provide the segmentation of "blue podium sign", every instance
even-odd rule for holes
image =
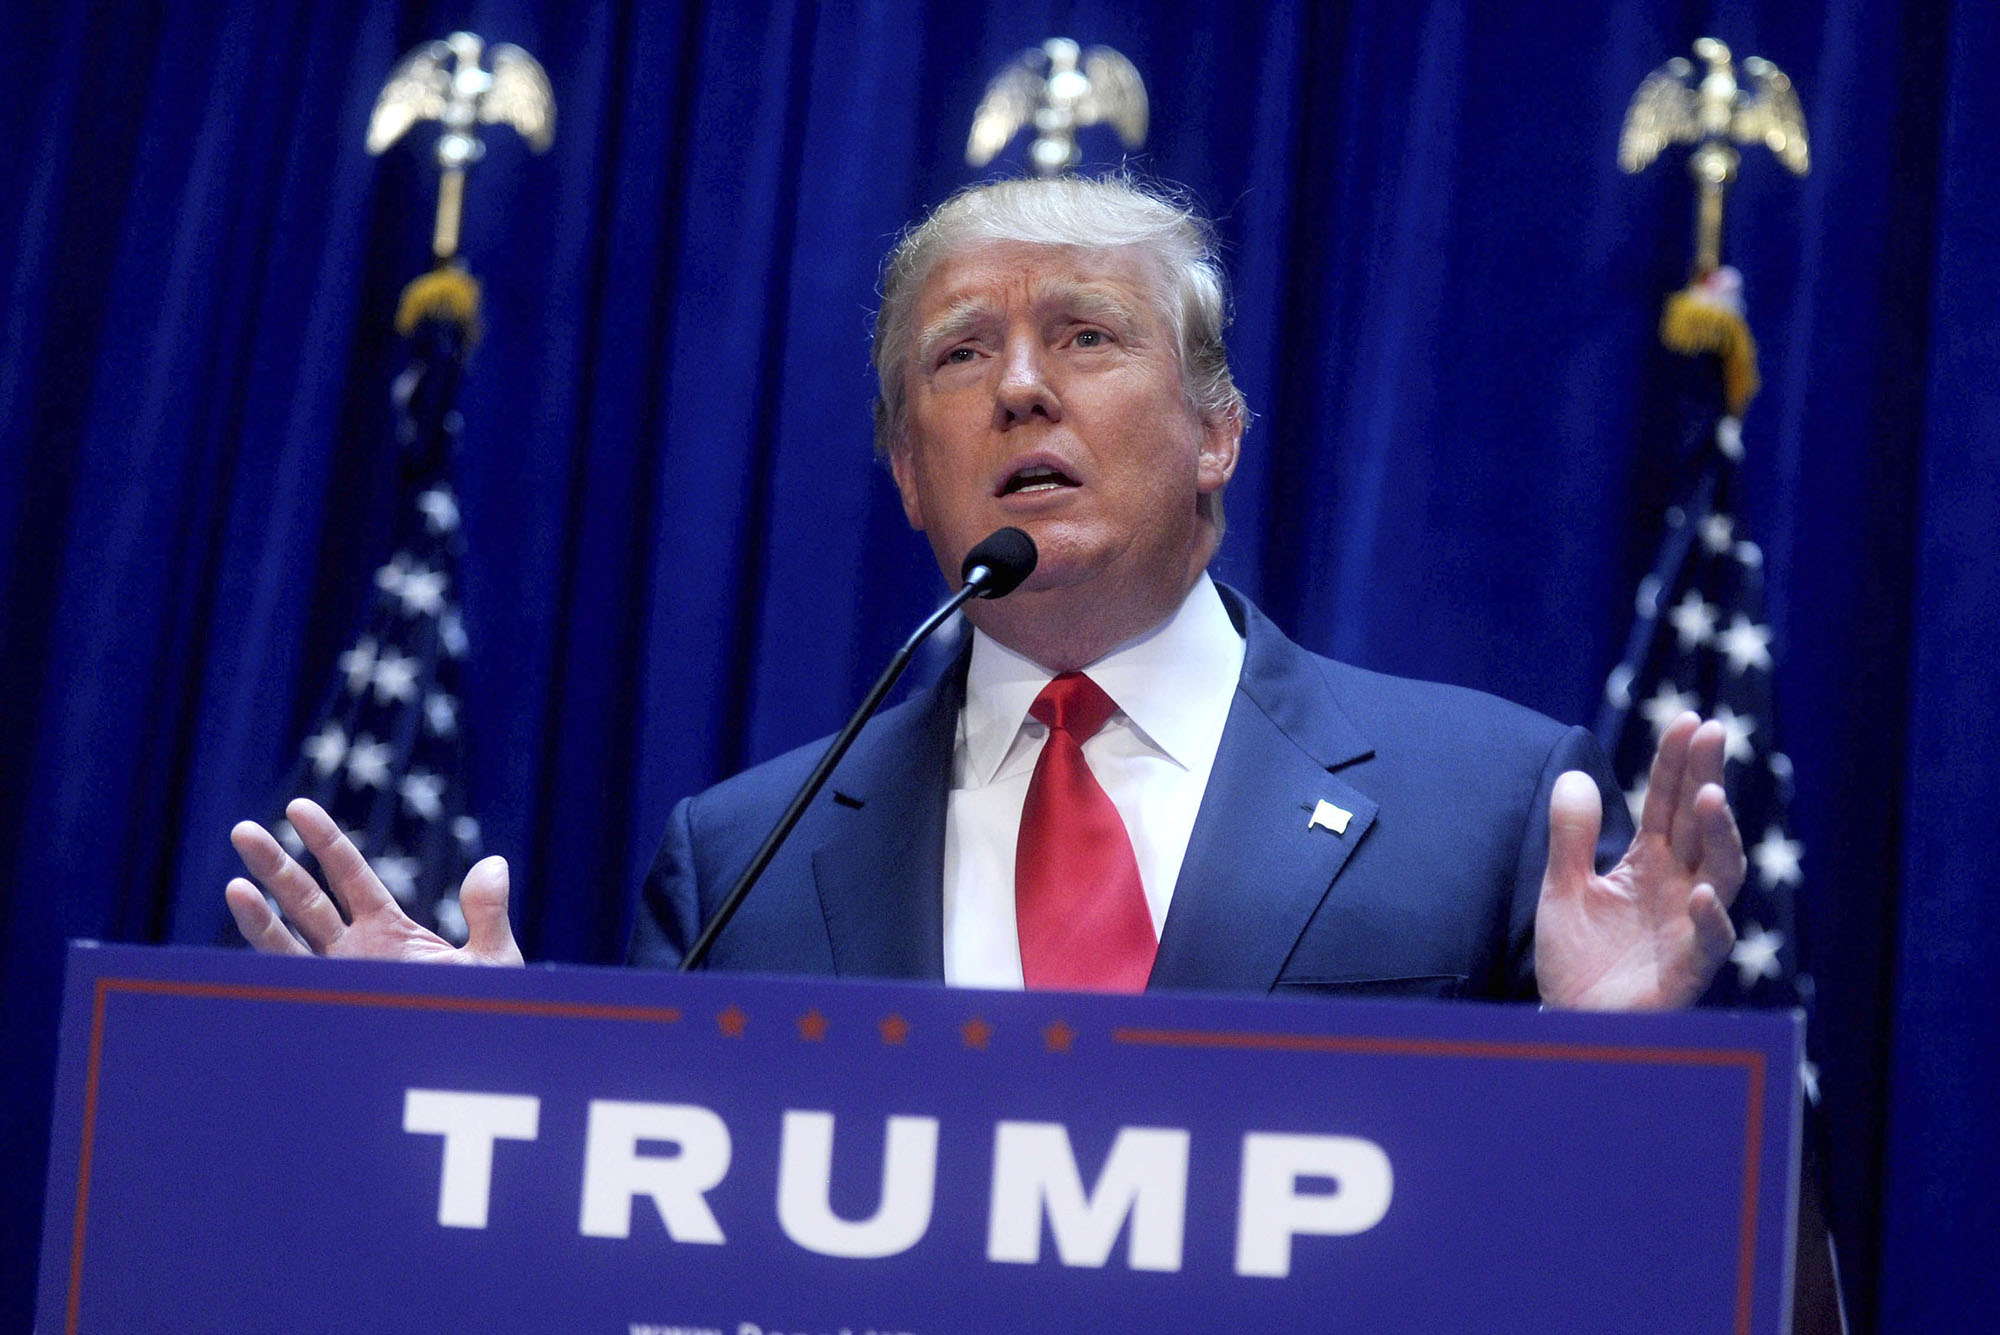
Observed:
[[[910,1335],[1078,1330],[1785,1331],[1798,1126],[1798,1018],[1771,1014],[1571,1015],[1491,1005],[986,992],[921,985],[563,968],[492,970],[264,958],[244,953],[75,945],[70,956],[38,1313],[40,1331],[553,1331],[653,1335]]]

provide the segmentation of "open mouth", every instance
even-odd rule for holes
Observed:
[[[1031,464],[1015,471],[1003,480],[996,494],[1003,497],[1012,495],[1045,493],[1078,486],[1078,482],[1058,468],[1047,464]]]

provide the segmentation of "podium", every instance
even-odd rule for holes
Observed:
[[[991,1331],[1786,1331],[1799,1134],[1800,1019],[1772,1014],[1577,1015],[1484,1004],[984,992],[928,985],[552,967],[506,970],[267,958],[244,952],[74,945],[69,958],[38,1307],[38,1331],[554,1331],[654,1335],[935,1335]]]

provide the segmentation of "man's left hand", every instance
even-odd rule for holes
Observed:
[[[1619,863],[1602,876],[1595,873],[1593,856],[1602,818],[1600,792],[1587,774],[1570,770],[1559,777],[1551,794],[1549,856],[1535,922],[1535,971],[1542,999],[1550,1007],[1609,1010],[1661,1009],[1689,1005],[1701,995],[1731,950],[1735,937],[1727,912],[1746,874],[1742,841],[1722,788],[1725,734],[1721,725],[1685,712],[1665,730],[1654,759],[1635,837]]]

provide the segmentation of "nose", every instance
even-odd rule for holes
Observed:
[[[1009,340],[1002,354],[1002,366],[996,392],[996,425],[1002,429],[1037,418],[1050,422],[1060,421],[1062,416],[1060,397],[1051,381],[1044,351],[1038,340],[1018,338]]]

